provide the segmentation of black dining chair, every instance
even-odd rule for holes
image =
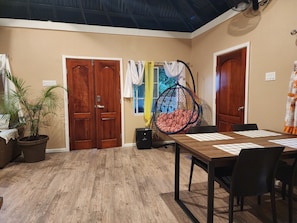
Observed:
[[[233,124],[231,127],[233,132],[234,131],[238,131],[253,130],[258,130],[258,128],[257,124],[253,123],[249,123],[247,124]]]
[[[278,166],[278,168],[276,174],[276,179],[280,181],[281,183],[281,193],[284,200],[287,196],[288,202],[288,215],[289,223],[293,223],[293,204],[292,200],[293,194],[293,189],[296,184],[297,186],[297,157],[294,159],[289,160],[286,162],[285,160],[281,160]],[[288,190],[285,189],[288,187]]]
[[[187,132],[187,134],[208,133],[213,133],[218,132],[218,130],[217,126],[212,125],[208,125],[206,126],[194,126],[189,128]],[[198,166],[204,170],[207,171],[207,165],[199,159],[197,157],[193,156],[191,158],[191,163],[190,176],[189,180],[188,191],[190,191],[192,179],[193,172],[194,168],[194,164]]]
[[[245,124],[233,124],[231,127],[233,132],[234,131],[243,131],[254,130],[258,130],[258,127],[256,123],[249,123]],[[260,196],[259,195],[258,200],[259,205],[261,200]],[[237,203],[239,203],[239,197],[238,196],[237,200],[238,198]],[[241,199],[243,203],[243,198],[241,198]]]
[[[233,215],[234,197],[239,197],[242,199],[247,196],[258,196],[266,193],[270,193],[273,222],[277,221],[276,213],[275,194],[275,186],[274,188],[276,170],[279,159],[284,147],[265,147],[267,148],[262,148],[242,149],[235,163],[233,170],[232,175],[225,175],[221,173],[217,174],[215,171],[215,179],[229,194],[229,223],[233,222]],[[243,199],[241,202],[241,211],[243,208]]]

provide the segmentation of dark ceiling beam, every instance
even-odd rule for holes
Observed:
[[[157,18],[156,14],[154,12],[149,4],[147,0],[144,0],[146,8],[147,8],[152,17],[154,21],[158,26],[157,30],[158,29],[159,29],[163,30],[164,28]]]
[[[56,8],[53,0],[51,3],[52,9],[53,19],[56,20],[57,20],[57,13]]]
[[[219,12],[215,6],[214,6],[212,2],[208,0],[208,2],[212,9],[218,14]]]
[[[182,12],[181,11],[177,4],[174,4],[177,2],[173,0],[169,0],[171,4],[177,12],[179,12],[181,13],[178,13],[178,16],[182,22],[186,25],[188,30],[192,30],[195,28],[189,23],[190,17],[189,19],[189,15],[184,14],[183,10]],[[188,1],[184,1],[182,2],[186,2]],[[181,15],[182,14],[182,17]]]
[[[100,5],[101,4],[105,14],[111,26],[115,26],[114,25],[109,14],[109,12],[106,7],[104,2],[102,1],[100,1]]]
[[[80,11],[84,22],[86,24],[88,24],[87,21],[84,11],[81,0],[78,1]]]
[[[194,6],[191,1],[184,1],[188,6],[189,7],[193,10],[195,18],[198,20],[199,24],[203,24],[204,23],[204,19],[203,21],[199,15],[196,10],[193,9],[198,8]]]
[[[28,16],[29,19],[33,18],[32,17],[32,15],[30,7],[30,0],[27,0],[26,3],[26,9]]]
[[[141,28],[139,25],[139,24],[133,15],[130,9],[131,8],[126,6],[128,5],[127,3],[124,7],[125,10],[127,10],[129,15],[131,19],[134,23],[137,28]]]

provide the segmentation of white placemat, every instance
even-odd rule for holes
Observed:
[[[269,140],[269,141],[280,145],[289,147],[297,149],[297,138],[290,138],[288,139],[283,139],[273,140]]]
[[[196,140],[201,141],[208,141],[221,140],[225,140],[232,139],[234,138],[220,133],[200,133],[198,134],[185,134],[188,136]]]
[[[241,149],[245,149],[258,148],[263,148],[263,146],[253,143],[237,143],[233,144],[226,144],[212,145],[215,147],[222,150],[232,154],[237,155],[240,153]]]
[[[245,136],[252,138],[263,137],[273,136],[277,136],[281,135],[280,133],[272,132],[273,131],[261,130],[248,130],[246,131],[235,131],[234,133]]]

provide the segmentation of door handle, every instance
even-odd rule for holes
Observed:
[[[242,107],[238,107],[238,111],[245,109],[244,108],[244,106],[240,106]]]
[[[104,105],[96,105],[95,108],[104,109]]]

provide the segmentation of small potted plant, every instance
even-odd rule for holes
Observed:
[[[23,137],[18,139],[18,146],[22,149],[24,157],[24,162],[36,162],[41,161],[45,159],[45,151],[48,139],[49,139],[48,135],[43,135],[39,134],[40,126],[49,126],[49,119],[51,115],[55,115],[55,111],[59,104],[58,96],[55,91],[57,88],[61,88],[65,90],[65,88],[59,85],[50,86],[43,89],[43,90],[37,98],[32,99],[32,95],[29,94],[29,87],[25,85],[25,81],[22,79],[15,76],[8,72],[6,72],[6,77],[15,85],[15,90],[11,90],[10,95],[13,101],[17,101],[20,105],[21,111],[23,115],[22,119],[29,131],[29,135]]]

